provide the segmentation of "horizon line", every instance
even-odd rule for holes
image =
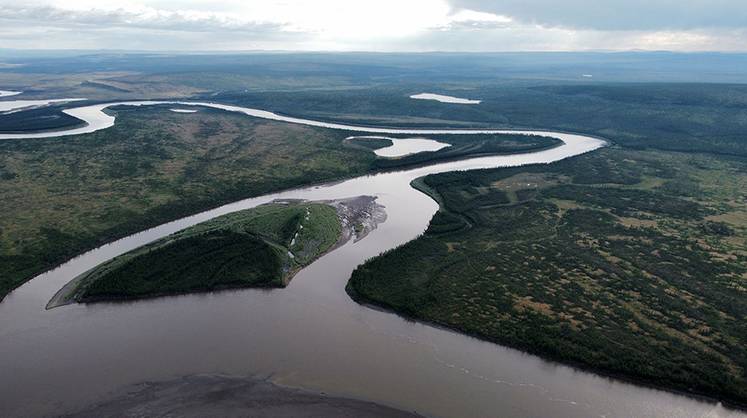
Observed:
[[[267,53],[302,54],[307,53],[330,54],[470,54],[474,55],[485,54],[506,54],[579,53],[613,54],[620,53],[642,53],[697,54],[709,54],[742,55],[747,54],[747,50],[742,51],[720,50],[694,50],[690,51],[657,49],[599,49],[577,50],[511,50],[477,51],[435,50],[424,51],[418,50],[409,51],[405,50],[396,51],[356,50],[303,50],[281,49],[242,49],[208,50],[158,49],[128,49],[106,48],[0,48],[0,52],[85,52],[146,53],[198,54],[226,54]]]

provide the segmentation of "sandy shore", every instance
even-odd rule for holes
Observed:
[[[383,223],[387,217],[384,206],[377,203],[375,196],[364,196],[366,195],[345,199],[318,202],[331,205],[336,209],[342,225],[343,232],[340,241],[336,247],[343,244],[352,238],[356,242],[366,237],[369,233],[377,228],[378,224]]]

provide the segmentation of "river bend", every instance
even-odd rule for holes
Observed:
[[[715,404],[617,381],[551,362],[521,352],[356,304],[343,291],[353,269],[366,259],[411,240],[424,231],[438,204],[409,185],[413,179],[432,173],[552,162],[598,149],[605,141],[581,135],[554,132],[520,131],[560,138],[564,145],[532,153],[477,158],[355,178],[343,182],[303,188],[246,199],[152,228],[89,251],[26,283],[0,303],[0,407],[5,417],[44,416],[81,408],[126,385],[201,373],[261,376],[278,383],[377,402],[430,416],[449,417],[527,416],[586,417],[745,416]],[[286,288],[272,291],[249,289],[170,297],[133,302],[67,306],[45,311],[46,302],[73,277],[115,256],[199,222],[282,198],[337,199],[361,195],[377,195],[389,218],[364,240],[342,246],[301,271]],[[114,125],[115,118],[102,111],[113,104],[206,106],[284,122],[378,134],[518,133],[504,130],[404,129],[362,127],[288,117],[265,111],[211,103],[177,102],[125,102],[72,108],[64,111],[87,122],[86,126],[65,131],[0,135],[0,139],[49,137],[88,133]]]

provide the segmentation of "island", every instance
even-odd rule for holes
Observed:
[[[361,239],[387,218],[382,206],[376,203],[375,197],[362,196],[354,198],[321,202],[279,201],[229,214],[198,224],[114,258],[75,278],[56,294],[47,307],[51,308],[75,302],[90,303],[104,301],[137,299],[168,295],[250,287],[273,288],[285,287],[299,270],[326,253],[352,239]]]

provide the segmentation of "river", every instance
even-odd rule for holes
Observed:
[[[3,417],[42,416],[79,409],[129,384],[203,373],[268,377],[276,383],[366,400],[437,417],[587,417],[744,416],[741,412],[727,410],[716,404],[609,379],[447,330],[411,321],[352,302],[343,289],[353,269],[368,258],[415,238],[424,231],[438,204],[409,186],[411,180],[430,173],[550,162],[592,151],[604,145],[600,139],[565,133],[525,131],[559,138],[566,144],[534,153],[476,158],[401,171],[365,176],[337,183],[294,190],[243,200],[150,229],[92,250],[28,282],[6,297],[0,308],[0,405]],[[386,208],[388,219],[363,240],[340,247],[301,271],[284,290],[240,290],[180,296],[133,302],[67,306],[45,311],[44,306],[67,281],[100,263],[160,237],[214,217],[281,198],[336,199],[362,195],[375,195]],[[264,111],[207,103],[200,104],[288,122],[373,133],[403,133],[420,135],[462,132],[458,130],[425,130],[357,127],[285,117]],[[82,117],[90,124],[70,131],[106,129],[115,119],[100,112],[108,105],[97,105],[65,111]],[[67,132],[46,132],[27,136],[61,136]],[[466,133],[507,132],[500,130],[480,130]]]

